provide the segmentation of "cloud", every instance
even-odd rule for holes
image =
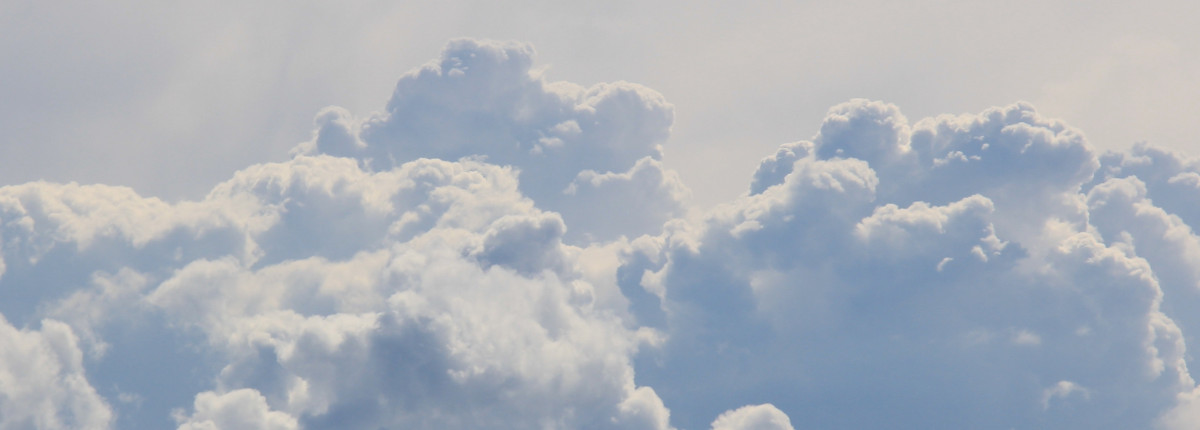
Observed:
[[[125,189],[34,184],[0,189],[8,198],[5,260],[13,267],[2,281],[17,286],[51,268],[74,268],[59,275],[67,282],[57,291],[40,291],[43,311],[72,322],[96,344],[98,363],[127,346],[112,340],[128,325],[159,318],[205,354],[173,358],[202,370],[208,360],[218,363],[209,379],[214,389],[197,394],[190,411],[176,415],[182,429],[241,425],[316,428],[401,425],[448,428],[555,426],[622,428],[627,421],[665,427],[668,412],[651,390],[636,387],[628,356],[653,334],[622,323],[624,299],[613,284],[586,276],[578,266],[581,249],[561,244],[565,228],[559,215],[541,211],[519,193],[512,169],[471,161],[418,160],[381,172],[364,171],[352,159],[300,156],[288,162],[254,166],[215,188],[204,201],[173,205],[138,197]],[[153,388],[120,381],[132,394],[154,398]],[[177,382],[180,377],[161,373],[162,381]],[[68,263],[98,261],[84,267]]]
[[[1194,386],[1185,358],[1187,328],[1173,319],[1183,311],[1165,305],[1166,281],[1193,279],[1183,264],[1194,239],[1185,223],[1144,199],[1135,179],[1116,179],[1090,186],[1101,165],[1078,131],[1040,116],[1027,104],[991,109],[978,115],[944,116],[909,123],[893,105],[854,100],[833,108],[814,141],[787,144],[762,162],[748,194],[696,220],[670,228],[641,261],[658,261],[658,266],[627,260],[644,271],[642,287],[661,296],[660,314],[666,318],[667,343],[638,361],[638,380],[656,388],[667,405],[700,405],[673,411],[674,422],[691,429],[702,426],[711,410],[767,400],[803,425],[851,427],[1079,426],[1147,426]],[[917,411],[929,404],[958,404],[955,410],[930,414]],[[1062,391],[1060,381],[1087,388],[1085,397]],[[885,409],[875,414],[853,413],[862,403]],[[1114,238],[1108,225],[1139,229]],[[1131,236],[1147,241],[1147,245],[1125,246]]]
[[[630,83],[579,85],[544,81],[526,44],[458,40],[435,61],[402,77],[384,111],[360,117],[337,107],[318,112],[314,135],[285,161],[248,166],[212,188],[203,199],[167,203],[123,187],[36,182],[0,187],[0,344],[0,428],[553,428],[750,429],[920,427],[1189,428],[1198,413],[1188,345],[1200,330],[1200,288],[1197,190],[1200,162],[1143,144],[1126,153],[1097,154],[1077,130],[1022,103],[912,122],[893,104],[857,99],[833,107],[812,141],[791,142],[763,158],[742,196],[706,211],[687,210],[688,189],[661,158],[673,111],[660,94]]]
[[[52,320],[42,320],[40,330],[17,329],[0,315],[0,429],[98,429],[107,428],[113,420],[113,412],[108,404],[90,384],[83,366],[83,355],[78,346],[78,340],[68,325]]]
[[[792,430],[793,428],[787,415],[770,404],[763,404],[743,407],[724,413],[713,422],[712,430]]]
[[[249,428],[272,430],[294,430],[298,428],[297,420],[284,413],[270,410],[264,397],[253,389],[243,389],[220,395],[209,392],[201,393],[197,396],[194,408],[195,412],[190,416],[180,416],[180,430],[195,430]]]
[[[1044,408],[1048,409],[1052,399],[1065,399],[1075,395],[1086,399],[1091,398],[1087,389],[1079,386],[1073,382],[1064,380],[1057,383],[1043,391],[1042,403]]]
[[[570,236],[610,240],[621,234],[633,236],[657,232],[665,220],[682,214],[686,186],[661,164],[662,148],[673,120],[673,108],[660,94],[640,85],[623,82],[598,84],[587,88],[567,82],[547,82],[533,66],[533,48],[522,44],[458,40],[450,42],[440,59],[401,77],[384,111],[360,119],[341,108],[327,108],[316,117],[318,127],[313,140],[296,149],[302,153],[320,153],[358,158],[373,169],[384,170],[418,158],[437,158],[451,161],[473,156],[498,165],[511,166],[520,171],[521,191],[544,208],[561,212],[573,230]],[[607,190],[616,188],[653,190],[640,200],[630,201],[631,193]],[[615,217],[605,213],[618,207],[625,216]]]

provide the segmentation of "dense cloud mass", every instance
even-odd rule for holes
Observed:
[[[1076,130],[1038,116],[1029,105],[1013,105],[973,115],[927,119],[910,125],[895,107],[876,102],[856,101],[834,107],[814,141],[788,144],[763,162],[748,196],[713,210],[705,219],[672,229],[645,248],[643,286],[659,295],[669,338],[657,357],[638,366],[638,380],[657,388],[667,404],[698,404],[718,408],[741,400],[770,401],[797,421],[821,428],[911,427],[916,428],[1144,428],[1188,406],[1178,401],[1195,388],[1186,361],[1185,333],[1200,329],[1168,312],[1170,300],[1195,301],[1195,237],[1185,222],[1152,204],[1140,179],[1117,167],[1107,169],[1110,178],[1092,179],[1101,164]],[[687,383],[701,372],[710,384]],[[1164,199],[1188,198],[1175,191]],[[680,424],[697,427],[681,416]],[[872,413],[850,413],[864,407]]]
[[[682,199],[688,192],[674,173],[665,169],[659,160],[673,117],[673,107],[651,89],[624,82],[597,85],[588,88],[565,82],[546,82],[532,67],[532,48],[526,45],[481,43],[470,39],[450,42],[440,59],[402,77],[384,111],[360,119],[341,108],[329,108],[317,115],[318,128],[314,140],[298,148],[301,153],[321,153],[355,158],[374,169],[388,169],[422,157],[455,160],[470,157],[520,170],[522,192],[542,207],[562,213],[581,238],[600,239],[656,233],[664,221],[682,213]]]
[[[384,111],[361,116],[333,107],[318,113],[313,140],[299,145],[289,161],[248,166],[197,201],[165,202],[122,187],[37,182],[0,187],[0,429],[134,428],[225,429],[531,428],[764,429],[855,428],[1194,428],[1200,424],[1200,397],[1186,345],[1200,341],[1200,240],[1192,230],[1200,218],[1200,161],[1142,144],[1125,153],[1097,154],[1080,132],[1021,103],[972,114],[908,120],[895,105],[858,99],[833,107],[812,141],[789,142],[762,160],[742,197],[706,211],[685,212],[688,190],[660,157],[673,119],[672,106],[650,89],[626,82],[584,87],[543,80],[527,45],[465,40],[450,43],[441,58],[402,77]]]

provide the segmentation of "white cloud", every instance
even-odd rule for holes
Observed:
[[[685,186],[674,171],[667,169],[659,160],[645,156],[624,173],[597,173],[592,170],[582,170],[563,192],[576,198],[557,210],[570,220],[595,219],[584,226],[583,237],[592,240],[600,240],[621,235],[631,237],[658,233],[665,222],[686,212],[681,202],[686,201],[691,191]]]
[[[48,428],[154,427],[172,419],[179,428],[695,428],[924,427],[1185,428],[1194,423],[1196,389],[1187,348],[1200,327],[1192,309],[1200,303],[1197,161],[1149,146],[1097,156],[1079,131],[1024,103],[910,122],[896,105],[858,99],[833,107],[812,141],[789,142],[761,161],[743,196],[704,212],[685,212],[688,189],[661,156],[675,110],[657,92],[630,83],[582,85],[548,82],[537,72],[529,45],[458,40],[439,59],[402,77],[384,112],[358,117],[339,107],[319,112],[315,135],[286,161],[246,166],[196,201],[166,202],[123,187],[35,182],[0,188],[0,341],[11,345],[0,352],[0,426]]]
[[[1044,409],[1049,409],[1051,400],[1056,399],[1065,399],[1074,396],[1076,396],[1086,400],[1090,398],[1089,392],[1086,388],[1079,386],[1073,382],[1064,380],[1057,383],[1043,391],[1042,404]]]
[[[3,280],[19,284],[43,267],[106,256],[102,265],[75,268],[63,290],[37,299],[57,303],[44,311],[76,324],[97,346],[125,347],[105,338],[119,328],[160,314],[173,329],[200,333],[211,358],[224,363],[210,379],[218,390],[198,395],[191,412],[180,415],[181,428],[275,425],[332,428],[402,424],[446,428],[556,426],[622,427],[631,422],[666,429],[668,412],[652,391],[635,386],[629,357],[650,333],[624,324],[624,301],[614,284],[581,273],[577,257],[586,251],[561,244],[564,225],[558,214],[539,211],[519,192],[512,170],[474,161],[419,160],[381,172],[362,171],[351,159],[301,156],[287,163],[252,166],[214,189],[204,201],[171,205],[123,193],[74,193],[78,188],[39,184],[0,190],[23,197],[6,212],[19,221],[4,236],[13,238],[3,257],[23,263]],[[123,209],[153,222],[128,221]],[[207,241],[213,229],[228,239]],[[116,276],[103,274],[110,267],[122,267]],[[162,250],[180,250],[168,256],[155,255]]]
[[[618,234],[654,233],[668,217],[681,214],[687,188],[659,162],[674,114],[672,106],[658,93],[639,85],[622,82],[585,87],[565,82],[547,82],[533,67],[533,48],[522,44],[457,40],[447,46],[440,59],[402,77],[384,111],[358,120],[343,109],[326,109],[317,116],[318,127],[313,140],[300,146],[296,151],[358,158],[373,169],[382,170],[422,157],[450,160],[473,157],[520,170],[521,191],[544,208],[561,211],[574,230],[571,237],[615,238]],[[628,201],[629,192],[606,191],[615,187],[651,191],[643,199]],[[619,207],[624,216],[612,216],[606,212]]]
[[[660,312],[667,320],[667,343],[637,367],[638,379],[656,388],[667,404],[716,405],[767,400],[800,422],[844,427],[997,425],[1022,427],[1051,422],[1062,428],[1112,425],[1146,427],[1194,386],[1185,361],[1185,331],[1166,310],[1163,287],[1155,273],[1180,272],[1180,253],[1192,240],[1186,224],[1133,193],[1123,201],[1099,197],[1118,182],[1087,185],[1101,165],[1079,133],[1061,123],[1040,117],[1028,104],[992,109],[979,115],[945,116],[909,124],[894,106],[856,101],[834,108],[813,143],[790,143],[762,163],[751,194],[666,233],[661,248],[645,248],[649,261],[661,261],[645,289],[665,292]],[[1036,407],[1048,403],[1044,388],[1065,379],[1087,388],[1090,401],[1064,410]],[[962,408],[927,415],[915,404],[885,414],[855,414],[850,404],[876,403],[899,409],[905,398],[920,398],[922,403],[957,404]],[[1144,259],[1139,246],[1106,245],[1108,225],[1145,228],[1128,234],[1151,243]],[[702,426],[704,408],[673,408],[673,422],[685,427]],[[1110,201],[1131,215],[1109,215],[1095,202]]]
[[[205,392],[197,395],[194,408],[195,412],[190,416],[178,416],[180,430],[256,429],[273,430],[295,430],[299,428],[296,419],[284,413],[270,410],[264,397],[253,389],[242,389],[218,395],[212,392]]]
[[[109,429],[113,419],[113,413],[109,405],[89,383],[83,364],[83,355],[78,346],[78,340],[68,325],[54,320],[42,320],[40,330],[17,329],[0,315],[0,429]]]
[[[787,415],[770,404],[748,406],[725,412],[712,423],[712,430],[792,430],[793,428]]]

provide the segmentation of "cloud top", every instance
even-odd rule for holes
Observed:
[[[673,107],[656,91],[628,82],[604,83],[587,87],[565,82],[547,82],[534,67],[533,50],[529,45],[464,39],[450,42],[438,60],[401,77],[384,111],[358,120],[341,108],[326,109],[317,116],[318,129],[313,140],[297,149],[302,152],[354,157],[374,169],[388,169],[419,158],[434,158],[452,161],[473,156],[498,165],[511,166],[521,171],[521,191],[546,208],[567,213],[569,224],[582,231],[575,235],[609,240],[620,234],[635,235],[655,232],[668,217],[680,215],[686,187],[661,165],[662,148],[674,118]],[[612,197],[602,189],[623,186],[663,191],[651,192],[649,198],[634,202]],[[620,219],[593,215],[618,206],[636,216]]]

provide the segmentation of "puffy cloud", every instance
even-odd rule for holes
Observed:
[[[78,345],[78,340],[68,325],[54,320],[42,320],[40,330],[17,329],[0,315],[0,429],[108,429],[113,422],[113,413],[106,401],[100,396],[89,382],[83,366],[83,354]]]
[[[450,43],[440,59],[402,77],[385,111],[359,118],[338,107],[319,112],[315,134],[286,161],[248,166],[196,201],[164,202],[121,187],[36,182],[0,188],[0,428],[552,428],[752,429],[907,427],[1194,428],[1198,392],[1187,347],[1200,331],[1200,283],[1196,196],[1200,163],[1144,144],[1127,153],[1095,154],[1080,132],[1021,103],[970,114],[909,120],[894,105],[858,99],[833,107],[813,140],[787,143],[761,161],[743,196],[704,212],[685,213],[687,189],[660,157],[673,112],[659,94],[628,82],[582,87],[541,79],[527,45],[462,40]]]
[[[430,243],[414,243],[336,263],[306,259],[249,272],[228,261],[188,266],[148,299],[188,318],[187,308],[201,307],[194,320],[207,334],[212,348],[222,351],[229,361],[217,381],[224,388],[254,387],[274,402],[273,406],[299,417],[305,428],[373,427],[391,425],[449,428],[554,426],[559,427],[613,426],[628,414],[621,406],[646,401],[629,399],[635,394],[628,355],[638,338],[597,307],[592,285],[581,279],[567,281],[549,272],[529,278],[500,264],[487,269],[473,259],[461,256],[463,249],[446,249],[438,237]],[[230,286],[220,303],[191,298],[214,284]],[[665,415],[661,402],[652,402],[639,413]],[[369,277],[341,286],[351,272]],[[299,280],[316,285],[297,288]]]
[[[297,420],[284,413],[270,410],[264,397],[252,389],[243,389],[220,395],[210,392],[201,393],[197,396],[194,407],[195,411],[190,417],[179,416],[181,423],[178,430],[207,430],[251,428],[269,430],[294,430],[298,428]]]
[[[474,161],[417,160],[382,172],[365,171],[351,159],[300,156],[288,162],[254,166],[215,188],[204,201],[172,205],[139,197],[125,189],[98,187],[90,194],[78,187],[38,184],[0,189],[16,196],[7,213],[14,218],[4,259],[17,267],[2,280],[13,289],[39,294],[46,314],[64,317],[92,339],[97,362],[123,357],[125,345],[117,343],[126,327],[159,318],[187,344],[207,352],[171,358],[198,370],[211,368],[210,389],[196,396],[190,412],[177,414],[180,428],[238,427],[325,428],[404,426],[451,428],[552,426],[557,427],[667,428],[667,410],[651,389],[634,384],[630,355],[654,334],[624,324],[624,299],[608,277],[585,273],[578,258],[590,251],[562,244],[565,228],[558,214],[541,211],[520,194],[513,170]],[[69,281],[58,291],[31,291],[24,282],[50,268],[100,260],[63,275]],[[120,380],[127,394],[155,397],[151,387]],[[182,383],[170,368],[159,368],[163,382]]]
[[[642,289],[658,296],[668,338],[662,349],[645,352],[637,362],[637,379],[655,388],[668,405],[697,405],[673,410],[674,422],[684,427],[702,427],[710,411],[768,400],[804,427],[904,427],[1044,426],[1083,428],[1098,426],[1147,427],[1195,386],[1186,363],[1186,324],[1176,323],[1182,308],[1165,305],[1163,279],[1190,279],[1192,236],[1187,224],[1146,200],[1144,188],[1133,178],[1091,184],[1101,164],[1078,132],[1021,104],[988,110],[978,115],[944,116],[908,123],[895,107],[876,102],[854,101],[834,108],[813,142],[789,143],[763,161],[747,195],[698,219],[674,225],[659,240],[626,258],[628,268],[641,271]],[[921,404],[956,404],[955,410],[923,413]],[[864,402],[880,409],[874,414],[855,413]]]
[[[1191,178],[1199,176],[1200,164],[1188,156],[1139,143],[1129,153],[1107,153],[1101,157],[1101,167],[1096,176],[1086,187],[1091,223],[1108,244],[1128,249],[1147,260],[1153,267],[1155,277],[1161,282],[1165,297],[1161,306],[1183,329],[1184,338],[1194,344],[1200,341],[1200,318],[1189,310],[1200,305],[1200,273],[1196,262],[1200,255],[1200,240],[1194,230],[1200,223],[1200,215],[1195,204],[1198,190]],[[1188,356],[1189,365],[1196,366],[1195,360]]]
[[[712,430],[792,430],[793,428],[787,415],[770,404],[747,406],[723,413],[712,424]]]
[[[597,220],[587,224],[582,236],[590,241],[599,240],[620,236],[636,237],[645,234],[654,234],[660,231],[663,223],[686,212],[681,202],[686,200],[690,192],[674,171],[668,169],[659,161],[650,157],[643,157],[625,173],[597,173],[592,170],[582,170],[564,192],[574,198],[572,203],[557,209],[565,218],[575,220],[593,218]]]
[[[296,149],[303,153],[321,153],[358,158],[373,169],[384,170],[418,158],[437,158],[451,161],[466,157],[479,157],[490,163],[513,167],[520,171],[522,192],[537,202],[540,207],[561,212],[573,230],[568,237],[603,239],[657,232],[666,219],[682,214],[686,187],[661,164],[661,150],[673,120],[673,107],[651,89],[625,82],[598,84],[588,88],[565,82],[546,82],[533,67],[533,48],[524,44],[455,40],[447,46],[440,59],[402,77],[384,111],[359,120],[342,108],[327,108],[316,117],[318,127],[313,140]],[[619,207],[624,216],[611,216],[608,212]]]
[[[1057,383],[1043,391],[1042,405],[1044,409],[1048,409],[1052,399],[1065,399],[1074,396],[1080,396],[1085,400],[1090,399],[1090,395],[1087,389],[1069,381],[1064,380]]]
[[[787,175],[792,171],[793,166],[798,159],[807,157],[812,152],[813,143],[805,141],[784,144],[780,146],[776,153],[763,159],[754,174],[749,193],[753,195],[761,193],[771,186],[782,183]]]

